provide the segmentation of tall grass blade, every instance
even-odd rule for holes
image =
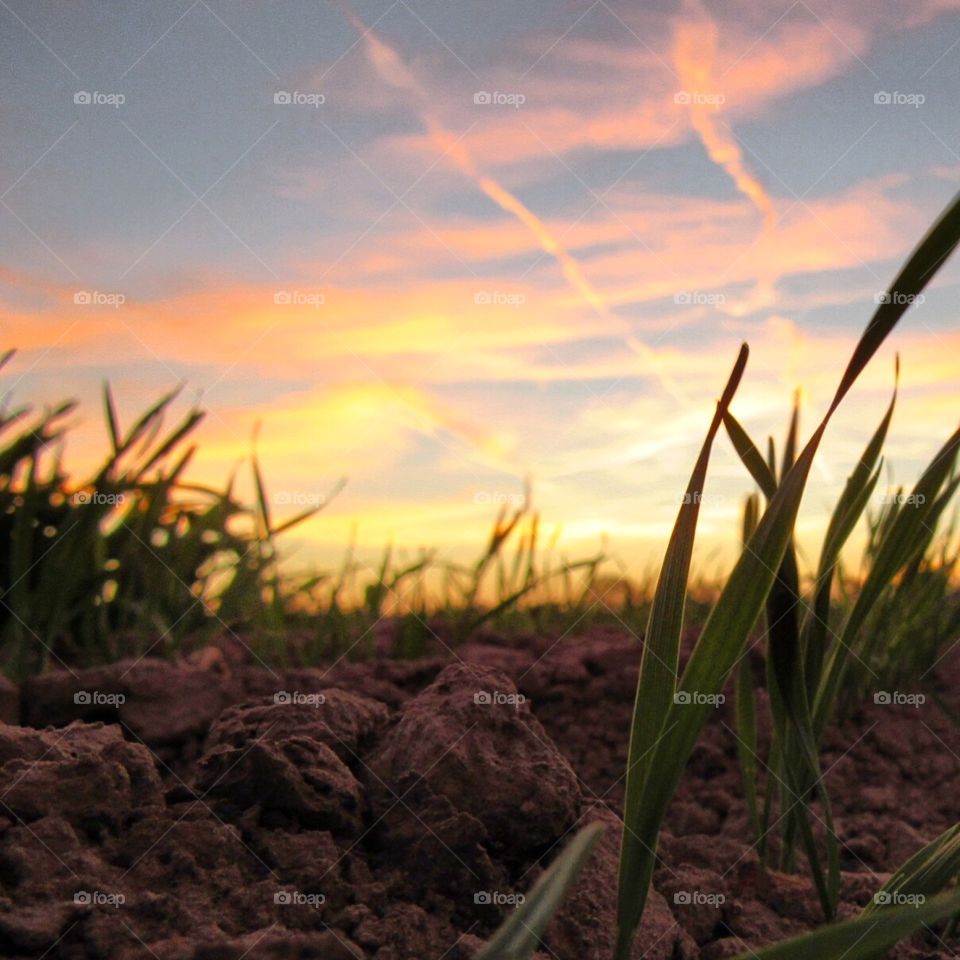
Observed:
[[[746,655],[741,660],[736,677],[735,698],[736,736],[738,757],[746,806],[756,842],[761,843],[764,833],[757,802],[758,764],[757,765],[759,742],[753,672],[750,656]],[[751,493],[747,498],[744,505],[742,535],[741,541],[744,549],[755,531],[759,515],[759,498],[756,493]]]
[[[723,417],[724,425],[738,455],[750,474],[761,490],[768,501],[772,499],[776,492],[777,483],[774,474],[744,429],[728,410]]]
[[[878,480],[882,463],[880,455],[896,405],[899,379],[899,357],[895,365],[895,384],[892,398],[885,414],[849,478],[829,521],[818,565],[813,601],[806,618],[803,631],[806,665],[808,696],[813,699],[820,683],[824,660],[828,646],[831,596],[834,574],[843,548],[864,511]]]
[[[745,801],[751,826],[756,840],[759,841],[763,832],[757,800],[758,767],[757,763],[758,741],[758,730],[752,666],[749,657],[745,656],[741,661],[736,677],[735,699],[737,734],[737,749]]]
[[[847,671],[849,658],[868,615],[898,572],[910,563],[917,554],[922,552],[933,536],[935,524],[934,512],[938,501],[938,494],[954,468],[960,447],[960,427],[943,446],[917,482],[912,493],[913,500],[900,508],[879,544],[873,564],[839,637],[832,646],[814,706],[814,727],[819,738],[830,717]]]
[[[800,394],[798,390],[794,396],[793,408],[782,460],[780,475],[785,477],[795,462],[798,441],[800,398]]]
[[[866,365],[902,316],[960,242],[960,194],[957,194],[915,249],[887,292],[883,302],[879,306],[852,356],[831,407],[834,411]]]
[[[654,867],[660,827],[703,723],[742,652],[743,646],[760,614],[792,538],[800,502],[816,452],[833,413],[913,299],[960,240],[960,194],[915,251],[891,288],[891,295],[878,308],[856,348],[826,415],[783,480],[759,523],[747,550],[741,555],[702,632],[680,680],[678,701],[668,710],[667,717],[646,721],[662,731],[652,755],[642,758],[645,770],[656,774],[640,777],[631,769],[641,792],[625,810],[624,844],[622,849],[616,960],[628,960],[634,935],[643,911]],[[638,701],[638,710],[660,709],[657,701],[650,707]],[[631,747],[631,763],[636,760]]]
[[[684,607],[699,509],[713,442],[741,379],[749,354],[747,346],[743,345],[719,402],[689,482],[667,549],[651,608],[640,667],[629,747],[625,799],[624,829],[620,856],[618,910],[621,936],[631,936],[641,918],[645,896],[637,896],[638,889],[645,889],[649,882],[647,871],[652,868],[644,838],[633,831],[630,826],[641,818],[644,783],[652,770],[650,761],[673,702],[676,686]]]
[[[858,916],[853,919],[824,927],[802,936],[741,954],[734,960],[878,960],[898,941],[917,932],[925,926],[944,919],[960,909],[960,893],[951,893],[926,902],[918,906],[900,906]]]
[[[103,395],[104,413],[113,452],[114,456],[118,456],[120,449],[120,431],[119,422],[109,383],[104,383],[103,390]]]
[[[885,909],[888,904],[895,904],[907,897],[933,897],[955,880],[960,872],[960,824],[955,824],[915,854],[899,868],[881,888],[864,910],[865,914]]]
[[[523,903],[514,910],[477,956],[475,960],[528,960],[537,948],[552,916],[568,891],[573,885],[604,830],[603,824],[595,823],[581,829],[554,862],[541,876],[530,891]]]

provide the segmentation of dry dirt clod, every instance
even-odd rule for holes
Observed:
[[[378,814],[392,809],[402,817],[404,794],[420,786],[426,795],[445,798],[453,811],[467,814],[485,827],[487,844],[495,850],[520,859],[537,855],[553,844],[578,818],[581,796],[578,778],[532,713],[529,704],[507,676],[496,669],[455,664],[447,667],[431,685],[405,706],[398,721],[367,760],[369,788]]]

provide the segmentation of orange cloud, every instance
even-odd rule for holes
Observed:
[[[645,50],[634,41],[620,45],[568,37],[551,52],[550,58],[517,83],[515,65],[489,84],[505,91],[520,86],[527,100],[519,110],[477,110],[467,92],[441,87],[431,92],[433,101],[464,131],[460,143],[483,163],[501,167],[524,165],[535,174],[535,161],[580,150],[640,150],[675,146],[697,131],[687,105],[674,100],[691,80],[671,68],[675,38],[662,29],[662,19],[637,27],[652,49]],[[712,27],[701,17],[694,43],[706,41],[715,58],[709,90],[724,97],[724,114],[732,122],[763,116],[784,96],[813,88],[838,75],[868,53],[872,40],[871,28],[862,16],[784,19],[767,32],[767,25],[755,31],[749,24],[726,16]],[[436,154],[434,146],[421,136],[407,134],[386,138],[382,148],[387,155],[407,154],[419,159]],[[716,32],[715,43],[707,33],[712,29]]]
[[[738,144],[730,131],[717,117],[717,98],[725,96],[718,93],[714,69],[718,32],[717,25],[706,12],[700,0],[684,0],[684,17],[676,20],[673,56],[683,90],[678,96],[690,107],[691,121],[711,159],[726,171],[740,192],[752,202],[763,216],[765,229],[770,230],[776,219],[776,207],[763,185],[747,167]]]

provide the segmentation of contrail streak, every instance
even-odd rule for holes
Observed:
[[[765,230],[771,229],[776,220],[776,209],[773,201],[762,184],[747,168],[739,145],[724,125],[717,122],[716,104],[710,96],[715,93],[712,87],[712,75],[717,43],[718,27],[699,0],[683,0],[684,16],[675,20],[673,51],[673,58],[684,92],[689,99],[691,121],[711,160],[722,168],[730,176],[740,193],[750,200],[763,216]]]
[[[480,170],[470,153],[444,125],[430,108],[430,97],[396,51],[382,40],[359,17],[346,0],[339,0],[339,5],[345,17],[359,33],[368,59],[383,80],[395,88],[412,94],[423,123],[432,139],[463,174],[473,181],[492,202],[521,222],[535,238],[543,251],[557,262],[566,280],[596,312],[617,326],[633,350],[650,365],[651,369],[674,398],[684,403],[687,399],[674,381],[661,367],[657,354],[653,349],[637,340],[628,324],[611,310],[602,295],[585,276],[579,264],[545,223],[519,199],[491,177]]]

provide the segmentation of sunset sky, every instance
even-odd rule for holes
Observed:
[[[820,418],[878,295],[960,183],[960,0],[656,2],[456,3],[422,0],[280,3],[246,0],[125,3],[0,0],[0,348],[19,348],[1,388],[19,402],[83,401],[66,463],[80,478],[107,449],[98,392],[108,378],[127,422],[160,393],[184,381],[183,407],[198,398],[208,412],[192,477],[220,483],[250,451],[254,424],[262,420],[258,447],[279,518],[349,478],[335,502],[286,541],[299,559],[327,563],[342,553],[354,524],[364,556],[386,545],[439,547],[452,557],[476,552],[500,501],[517,499],[530,477],[534,504],[571,557],[594,552],[603,534],[632,570],[659,560],[714,403],[744,339],[752,355],[733,411],[759,441],[784,431],[793,391],[800,386],[806,427]],[[901,398],[886,451],[890,485],[910,483],[957,424],[960,368],[959,266],[947,266],[870,366],[830,429],[805,499],[801,527],[809,556],[843,482],[890,399],[895,351],[902,363]],[[705,565],[737,544],[741,498],[752,486],[723,436],[712,465],[696,557]]]

